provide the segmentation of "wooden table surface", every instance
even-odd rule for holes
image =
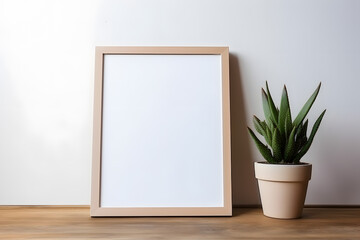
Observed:
[[[89,217],[89,207],[32,207],[0,206],[0,239],[128,239],[225,239],[345,239],[360,239],[360,208],[305,208],[302,219],[290,220],[281,220],[269,218],[262,215],[261,208],[234,208],[234,217],[151,217],[95,218]]]

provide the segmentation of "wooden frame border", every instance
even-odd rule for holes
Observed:
[[[230,137],[230,117],[229,74],[229,51],[228,47],[129,47],[101,46],[96,47],[95,73],[94,96],[93,138],[92,163],[92,180],[90,214],[93,217],[108,216],[232,216],[231,180],[231,160]],[[224,207],[180,207],[132,208],[103,208],[100,206],[101,154],[102,121],[103,65],[104,55],[111,54],[166,55],[221,55],[222,69],[222,101],[223,133],[223,173]]]

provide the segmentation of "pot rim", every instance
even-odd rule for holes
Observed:
[[[271,181],[290,182],[296,182],[309,181],[311,178],[312,164],[308,163],[298,164],[269,164],[265,162],[255,162],[255,177],[259,180]]]
[[[295,167],[308,166],[313,164],[305,162],[296,163],[298,164],[288,163],[269,163],[265,161],[260,161],[256,162],[253,163],[257,164],[262,164],[271,166],[288,167]]]

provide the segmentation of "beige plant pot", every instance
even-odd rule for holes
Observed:
[[[263,162],[255,162],[255,175],[258,180],[258,182],[263,210],[264,215],[272,218],[291,219],[301,217],[307,190],[308,182],[311,178],[312,164],[304,163],[298,165],[282,164],[270,164]]]

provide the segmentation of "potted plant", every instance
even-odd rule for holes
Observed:
[[[301,217],[303,207],[306,195],[308,182],[311,178],[312,165],[308,163],[301,163],[300,160],[308,151],[312,143],[326,110],[323,111],[314,124],[309,137],[307,137],[308,121],[306,117],[318,94],[321,86],[321,82],[297,115],[293,121],[292,117],[287,90],[285,84],[284,86],[281,99],[280,108],[276,107],[269,90],[268,84],[266,81],[266,91],[262,88],[262,101],[265,120],[261,120],[254,115],[253,120],[254,126],[256,130],[265,140],[266,144],[262,143],[252,130],[248,128],[250,134],[262,156],[265,158],[266,162],[255,162],[255,175],[258,180],[260,194],[264,215],[269,217],[286,219],[297,218]]]

